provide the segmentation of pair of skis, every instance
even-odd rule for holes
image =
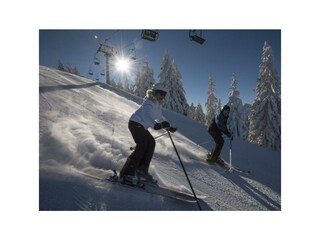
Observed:
[[[78,173],[87,177],[93,178],[93,179],[105,182],[110,182],[114,184],[117,184],[122,187],[125,187],[152,194],[157,195],[158,195],[172,199],[191,203],[195,203],[196,201],[194,197],[191,193],[182,192],[181,190],[166,186],[160,186],[156,181],[152,181],[152,182],[142,179],[137,183],[139,184],[133,184],[127,181],[122,181],[124,180],[120,179],[116,170],[109,171],[103,176],[105,177],[100,177],[78,170],[77,171]],[[197,198],[203,199],[207,197],[206,196],[201,196]]]
[[[237,173],[249,175],[251,172],[250,170],[246,170],[238,167],[232,164],[232,165],[226,161],[220,158],[220,160],[224,163],[222,164],[214,163],[210,163],[210,161],[209,161],[211,157],[210,153],[208,153],[207,158],[207,160],[206,160],[209,164],[224,168],[230,172],[237,172]]]
[[[251,173],[250,170],[248,170],[242,169],[236,166],[233,165],[229,166],[231,165],[227,162],[223,160],[224,164],[224,166],[218,165],[225,168],[231,172],[234,172],[232,171],[237,172],[243,174],[247,174],[247,175]]]
[[[183,192],[177,189],[171,188],[167,186],[161,186],[156,182],[158,181],[151,181],[143,179],[140,179],[138,183],[137,184],[133,184],[120,178],[115,170],[112,170],[114,174],[109,177],[108,176],[105,180],[112,182],[117,183],[123,186],[126,186],[144,191],[145,192],[157,195],[159,195],[173,199],[188,202],[192,202],[192,203],[196,202],[194,196],[190,193]],[[205,198],[205,196],[201,196],[200,198]]]

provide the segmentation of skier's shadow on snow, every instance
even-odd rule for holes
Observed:
[[[225,175],[226,178],[236,185],[242,189],[252,197],[259,202],[268,209],[271,210],[281,210],[281,205],[277,202],[262,192],[258,189],[251,185],[246,181],[237,173],[229,173]]]

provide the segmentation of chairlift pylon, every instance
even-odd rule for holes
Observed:
[[[106,56],[111,57],[115,56],[117,54],[116,50],[112,47],[106,44],[106,43],[104,44],[100,44],[100,46],[97,51],[97,53],[100,53]]]
[[[141,37],[144,39],[151,41],[156,41],[158,39],[159,35],[158,31],[154,30],[142,30]]]

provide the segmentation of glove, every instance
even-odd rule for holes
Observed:
[[[170,128],[170,126],[169,122],[165,121],[164,120],[161,124],[163,129],[164,128],[167,129],[165,128]]]
[[[230,138],[230,140],[233,140],[233,135],[229,132],[227,135],[228,138]]]
[[[163,128],[170,128],[170,126],[169,122],[165,121],[161,122],[163,123],[156,123],[154,126],[154,128],[155,130],[159,130]]]
[[[176,132],[177,128],[171,127],[170,127],[166,130],[169,131],[172,133]]]
[[[162,127],[163,126],[159,123],[156,123],[154,126],[154,130],[160,130]]]

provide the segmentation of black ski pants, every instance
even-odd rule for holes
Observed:
[[[212,149],[211,157],[211,161],[214,162],[218,159],[221,153],[221,151],[223,147],[224,143],[224,140],[221,134],[213,133],[214,132],[209,132],[210,134],[213,138],[216,144],[214,149]]]
[[[147,130],[139,123],[133,121],[129,121],[128,127],[136,144],[135,148],[131,155],[128,157],[127,161],[124,166],[120,172],[120,176],[126,175],[135,175],[135,171],[139,169],[147,172],[154,152],[155,146],[155,141],[153,137],[148,130]]]

